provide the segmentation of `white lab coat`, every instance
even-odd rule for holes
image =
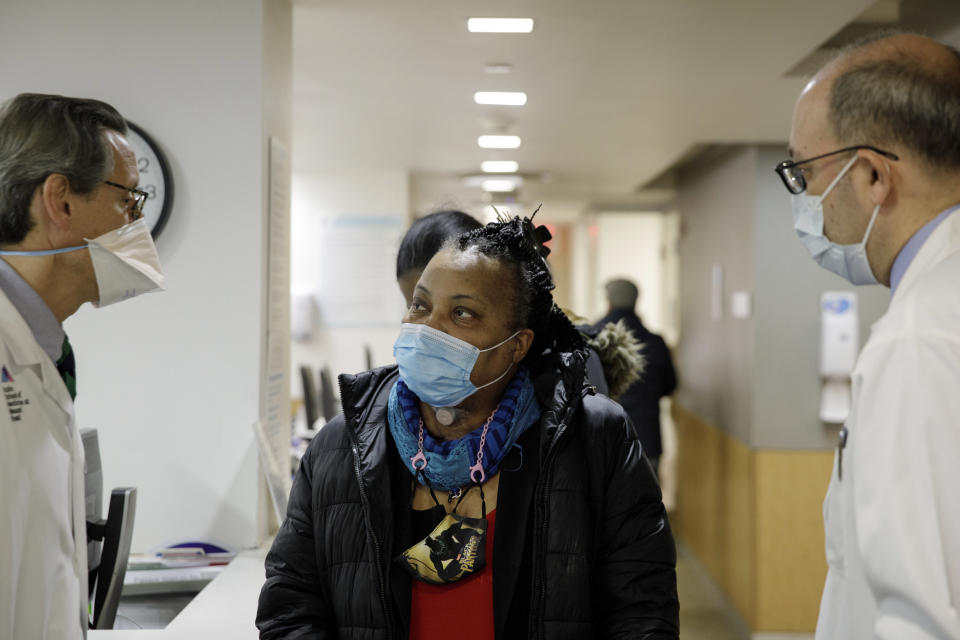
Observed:
[[[54,364],[38,344],[28,325],[6,296],[0,291],[0,365],[6,370],[0,383],[0,557],[0,638],[15,640],[73,640],[85,637],[87,608],[87,571],[84,484],[84,457],[81,439],[74,420],[73,401]]]
[[[822,600],[816,638],[820,640],[903,640],[960,639],[960,394],[960,210],[947,217],[929,237],[905,273],[884,316],[872,328],[871,334],[852,375],[853,406],[847,423],[848,439],[842,454],[838,454],[824,506],[826,551],[829,569]]]

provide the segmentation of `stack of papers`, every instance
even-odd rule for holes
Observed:
[[[233,558],[235,553],[206,553],[202,548],[185,548],[164,549],[154,554],[130,554],[122,596],[131,596],[166,593],[199,592],[207,584],[214,579]]]

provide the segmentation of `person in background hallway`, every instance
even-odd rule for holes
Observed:
[[[850,48],[819,71],[796,102],[790,137],[790,158],[776,168],[792,196],[794,227],[811,256],[822,266],[856,285],[881,283],[892,290],[888,311],[873,327],[852,374],[852,409],[840,437],[824,511],[828,571],[817,629],[817,640],[885,640],[960,639],[960,272],[960,51],[910,33],[875,37]]]
[[[76,391],[74,355],[61,323],[87,301],[100,307],[162,286],[159,261],[150,233],[141,213],[147,194],[136,189],[139,178],[136,159],[124,136],[127,123],[115,109],[102,101],[23,93],[0,107],[0,371],[6,406],[0,409],[0,638],[16,640],[58,640],[82,638],[86,632],[88,611],[83,447],[74,419],[73,401]]]
[[[584,340],[552,300],[553,283],[544,257],[543,233],[527,219],[512,218],[457,237],[431,259],[421,275],[393,351],[399,365],[341,377],[344,415],[333,420],[313,439],[294,480],[288,512],[266,560],[266,577],[256,619],[262,638],[393,638],[487,640],[542,638],[679,638],[675,547],[654,475],[642,457],[640,444],[622,408],[584,382]]]
[[[621,321],[643,345],[644,369],[640,379],[629,386],[618,399],[637,429],[645,453],[655,471],[658,470],[662,447],[660,423],[660,399],[673,393],[677,386],[677,380],[669,349],[663,339],[646,328],[635,312],[639,291],[635,284],[625,279],[614,279],[606,283],[605,289],[610,311],[596,326],[600,326]]]
[[[469,231],[481,228],[481,223],[467,213],[456,210],[445,210],[432,213],[414,221],[402,239],[398,252],[396,264],[396,279],[408,307],[412,300],[415,286],[429,261],[447,241]]]

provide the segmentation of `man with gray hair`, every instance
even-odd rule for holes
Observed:
[[[101,307],[163,286],[158,255],[141,211],[147,194],[137,189],[139,177],[135,155],[124,137],[127,123],[114,108],[100,101],[23,93],[0,107],[0,373],[6,407],[0,408],[0,637],[21,640],[82,638],[86,634],[88,610],[83,448],[74,418],[76,376],[73,352],[61,323],[87,301]]]
[[[840,437],[824,511],[828,571],[817,629],[818,640],[879,638],[885,640],[960,639],[960,399],[960,54],[954,49],[914,34],[876,36],[855,46],[821,69],[797,100],[790,137],[790,158],[776,168],[792,195],[795,229],[815,262],[855,284],[883,284],[893,291],[889,309],[873,327],[852,375],[852,410]]]
[[[644,365],[640,379],[632,383],[617,399],[637,429],[643,451],[655,472],[659,472],[659,461],[663,452],[660,421],[660,399],[673,393],[677,385],[677,380],[669,349],[662,337],[650,331],[642,322],[635,310],[639,295],[638,286],[626,279],[619,278],[608,281],[605,286],[609,309],[608,314],[595,325],[601,327],[609,323],[622,323],[642,345]]]

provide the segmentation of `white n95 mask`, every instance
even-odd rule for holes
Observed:
[[[86,239],[90,253],[99,291],[99,300],[94,305],[101,308],[145,293],[164,289],[165,281],[158,254],[145,218],[141,218],[93,239]]]
[[[164,280],[158,254],[145,218],[141,218],[93,239],[85,239],[86,245],[56,249],[28,251],[14,250],[0,250],[0,255],[21,256],[47,256],[89,249],[98,287],[99,299],[93,305],[101,307],[125,300],[147,292],[164,289]]]
[[[821,267],[842,277],[855,285],[877,284],[878,282],[871,268],[866,252],[866,245],[880,209],[880,204],[874,210],[862,241],[856,244],[840,245],[829,240],[823,233],[824,220],[823,201],[838,182],[849,170],[859,157],[854,156],[820,196],[801,194],[792,195],[791,204],[795,230],[811,256]]]

